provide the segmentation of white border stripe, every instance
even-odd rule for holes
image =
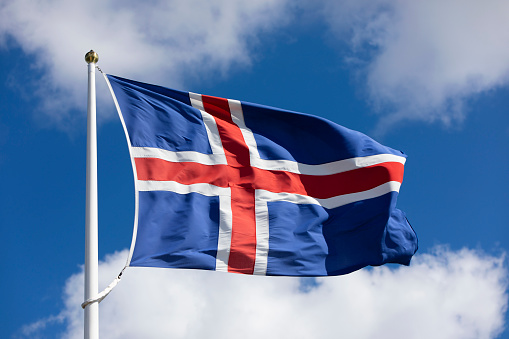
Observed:
[[[318,199],[311,197],[297,194],[285,193],[276,193],[264,190],[257,190],[257,198],[264,201],[285,201],[298,204],[316,204],[328,209],[339,207],[347,204],[359,201],[378,197],[383,195],[392,191],[399,192],[401,183],[395,181],[391,181],[369,190],[348,194],[340,195],[335,197],[324,199]]]
[[[379,154],[370,156],[352,158],[318,165],[313,165],[303,164],[287,160],[269,160],[258,158],[251,158],[251,165],[257,168],[267,170],[285,171],[298,174],[313,175],[327,175],[345,172],[359,168],[371,166],[387,162],[397,162],[403,164],[407,161],[405,157],[389,154]]]
[[[224,151],[216,123],[214,117],[205,111],[202,99],[202,95],[190,92],[189,91],[189,95],[192,106],[200,111],[207,133],[209,140],[210,145],[213,154],[222,155],[225,157]],[[226,157],[223,162],[226,163]]]
[[[132,147],[132,153],[135,158],[156,158],[164,160],[171,162],[191,162],[198,163],[206,165],[226,165],[226,159],[224,155],[220,154],[205,154],[197,152],[191,151],[182,151],[178,152],[170,151],[158,148],[148,147]]]
[[[230,188],[220,187],[205,183],[199,183],[186,185],[173,181],[152,181],[138,180],[138,185],[139,191],[165,191],[174,192],[180,194],[198,193],[207,196],[230,196]]]
[[[231,190],[228,188],[229,195],[227,196],[223,195],[219,197],[220,215],[219,230],[217,251],[216,258],[216,271],[228,272],[228,263],[231,247],[232,225],[231,195]]]
[[[267,267],[268,263],[269,241],[269,224],[268,209],[267,202],[262,200],[258,198],[259,191],[257,189],[255,192],[255,207],[256,229],[256,252],[254,269],[253,274],[256,275],[266,275]]]
[[[229,106],[233,122],[239,127],[243,136],[244,140],[248,147],[250,155],[251,161],[251,165],[253,165],[253,159],[258,159],[260,158],[257,146],[256,141],[252,132],[245,124],[241,102],[237,100],[228,99]]]

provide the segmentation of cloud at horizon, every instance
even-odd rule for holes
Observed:
[[[466,249],[453,251],[441,246],[428,253],[416,255],[410,267],[382,267],[361,270],[345,276],[320,278],[303,288],[304,281],[296,278],[247,276],[203,271],[143,268],[128,268],[118,286],[100,305],[101,336],[109,338],[165,338],[170,336],[174,338],[257,338],[261,336],[303,338],[311,337],[324,338],[350,337],[365,338],[494,338],[504,330],[504,318],[507,307],[507,272],[504,253],[497,257]],[[83,270],[67,279],[63,297],[65,306],[59,314],[26,325],[20,332],[22,338],[43,335],[45,328],[59,324],[65,327],[63,338],[83,338],[83,312],[79,305],[83,300]],[[100,286],[106,286],[124,265],[127,254],[126,250],[106,256],[100,264]]]

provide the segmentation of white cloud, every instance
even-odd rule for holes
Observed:
[[[99,66],[109,73],[172,86],[182,83],[183,76],[198,77],[205,71],[222,74],[235,64],[249,64],[253,47],[259,34],[284,24],[288,16],[285,10],[286,0],[236,1],[223,0],[210,2],[206,0],[172,1],[163,0],[139,1],[94,0],[90,1],[44,0],[5,0],[0,5],[0,45],[17,43],[26,54],[37,56],[33,74],[41,74],[42,79],[33,79],[37,93],[44,98],[42,112],[50,116],[52,121],[64,126],[72,122],[76,114],[69,109],[82,108],[86,92],[86,64],[84,60],[85,53],[92,48],[100,54]],[[98,79],[98,92],[108,96],[105,85]],[[103,90],[99,91],[99,86],[104,86]]]
[[[358,1],[350,0],[340,2],[325,0],[323,4],[324,12],[334,34],[342,39],[348,39],[354,51],[348,60],[361,65],[370,99],[377,108],[390,114],[383,120],[386,124],[401,120],[440,121],[446,125],[461,122],[468,110],[466,101],[477,94],[508,85],[509,77],[509,24],[509,2],[502,0],[477,1],[473,0],[421,0],[417,1],[391,0]]]
[[[82,57],[92,47],[101,55],[99,65],[109,73],[182,88],[184,79],[197,79],[204,74],[211,76],[226,74],[233,65],[249,65],[257,42],[262,34],[294,22],[297,7],[302,10],[302,18],[326,19],[331,31],[339,38],[350,42],[353,51],[346,59],[352,68],[361,69],[362,82],[374,107],[384,114],[381,127],[402,120],[439,121],[447,125],[463,121],[468,110],[468,100],[478,94],[507,85],[509,78],[509,24],[509,3],[504,0],[420,0],[416,1],[394,0],[331,0],[291,2],[287,0],[233,1],[228,0],[212,1],[202,0],[176,1],[154,0],[142,2],[138,1],[93,0],[87,2],[60,0],[5,0],[0,6],[0,46],[10,46],[14,40],[28,55],[38,55],[34,71],[39,77],[30,80],[35,93],[44,98],[41,111],[54,123],[65,127],[79,116],[71,109],[83,109],[86,87],[86,66]],[[105,85],[98,80],[98,92],[103,103],[111,104]]]
[[[118,286],[100,305],[100,336],[107,338],[279,338],[437,338],[494,338],[504,329],[504,317],[507,306],[507,272],[504,266],[504,257],[494,257],[470,250],[452,251],[442,248],[431,253],[416,256],[410,267],[364,269],[345,276],[321,278],[314,287],[305,292],[299,279],[279,277],[258,277],[202,271],[142,268],[128,268]],[[83,338],[83,312],[79,305],[83,300],[83,272],[72,276],[67,282],[64,296],[65,308],[59,316],[67,326],[63,338]],[[127,251],[110,255],[100,265],[101,286],[106,286],[118,273],[125,262]],[[27,325],[33,329],[31,336],[39,334],[37,326]]]
[[[65,320],[63,314],[60,314],[56,316],[50,316],[46,318],[42,319],[30,324],[26,325],[21,329],[20,334],[22,337],[36,339],[34,338],[39,338],[39,334],[41,333],[48,327],[55,324],[62,324]]]

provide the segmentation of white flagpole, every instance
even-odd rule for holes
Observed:
[[[85,246],[85,286],[84,288],[85,300],[95,297],[98,293],[98,206],[97,173],[97,143],[96,120],[96,102],[95,79],[95,68],[99,58],[96,52],[92,50],[86,54],[85,59],[88,64],[88,94],[87,117],[87,146],[86,169],[86,211]],[[84,314],[84,339],[99,339],[99,304],[96,302],[85,307]]]

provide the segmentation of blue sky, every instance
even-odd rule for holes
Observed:
[[[1,250],[2,327],[1,338],[82,338],[82,266],[84,259],[86,111],[86,52],[92,48],[100,54],[99,66],[107,73],[184,90],[254,102],[317,115],[366,134],[409,155],[398,203],[418,234],[420,248],[410,267],[369,268],[346,276],[322,279],[304,292],[308,280],[247,277],[219,273],[129,268],[119,286],[101,304],[101,335],[106,338],[152,338],[235,337],[240,333],[247,338],[272,333],[276,336],[352,337],[459,338],[507,338],[507,265],[505,257],[509,247],[507,208],[509,201],[509,46],[507,17],[509,6],[503,1],[342,1],[295,2],[278,0],[209,3],[205,1],[176,2],[154,1],[149,3],[97,1],[89,8],[79,2],[10,0],[0,3],[0,135],[0,171],[4,177],[0,208],[0,229],[5,240]],[[123,266],[131,240],[134,210],[133,177],[124,133],[102,78],[98,76],[99,213],[100,289],[110,283]]]

